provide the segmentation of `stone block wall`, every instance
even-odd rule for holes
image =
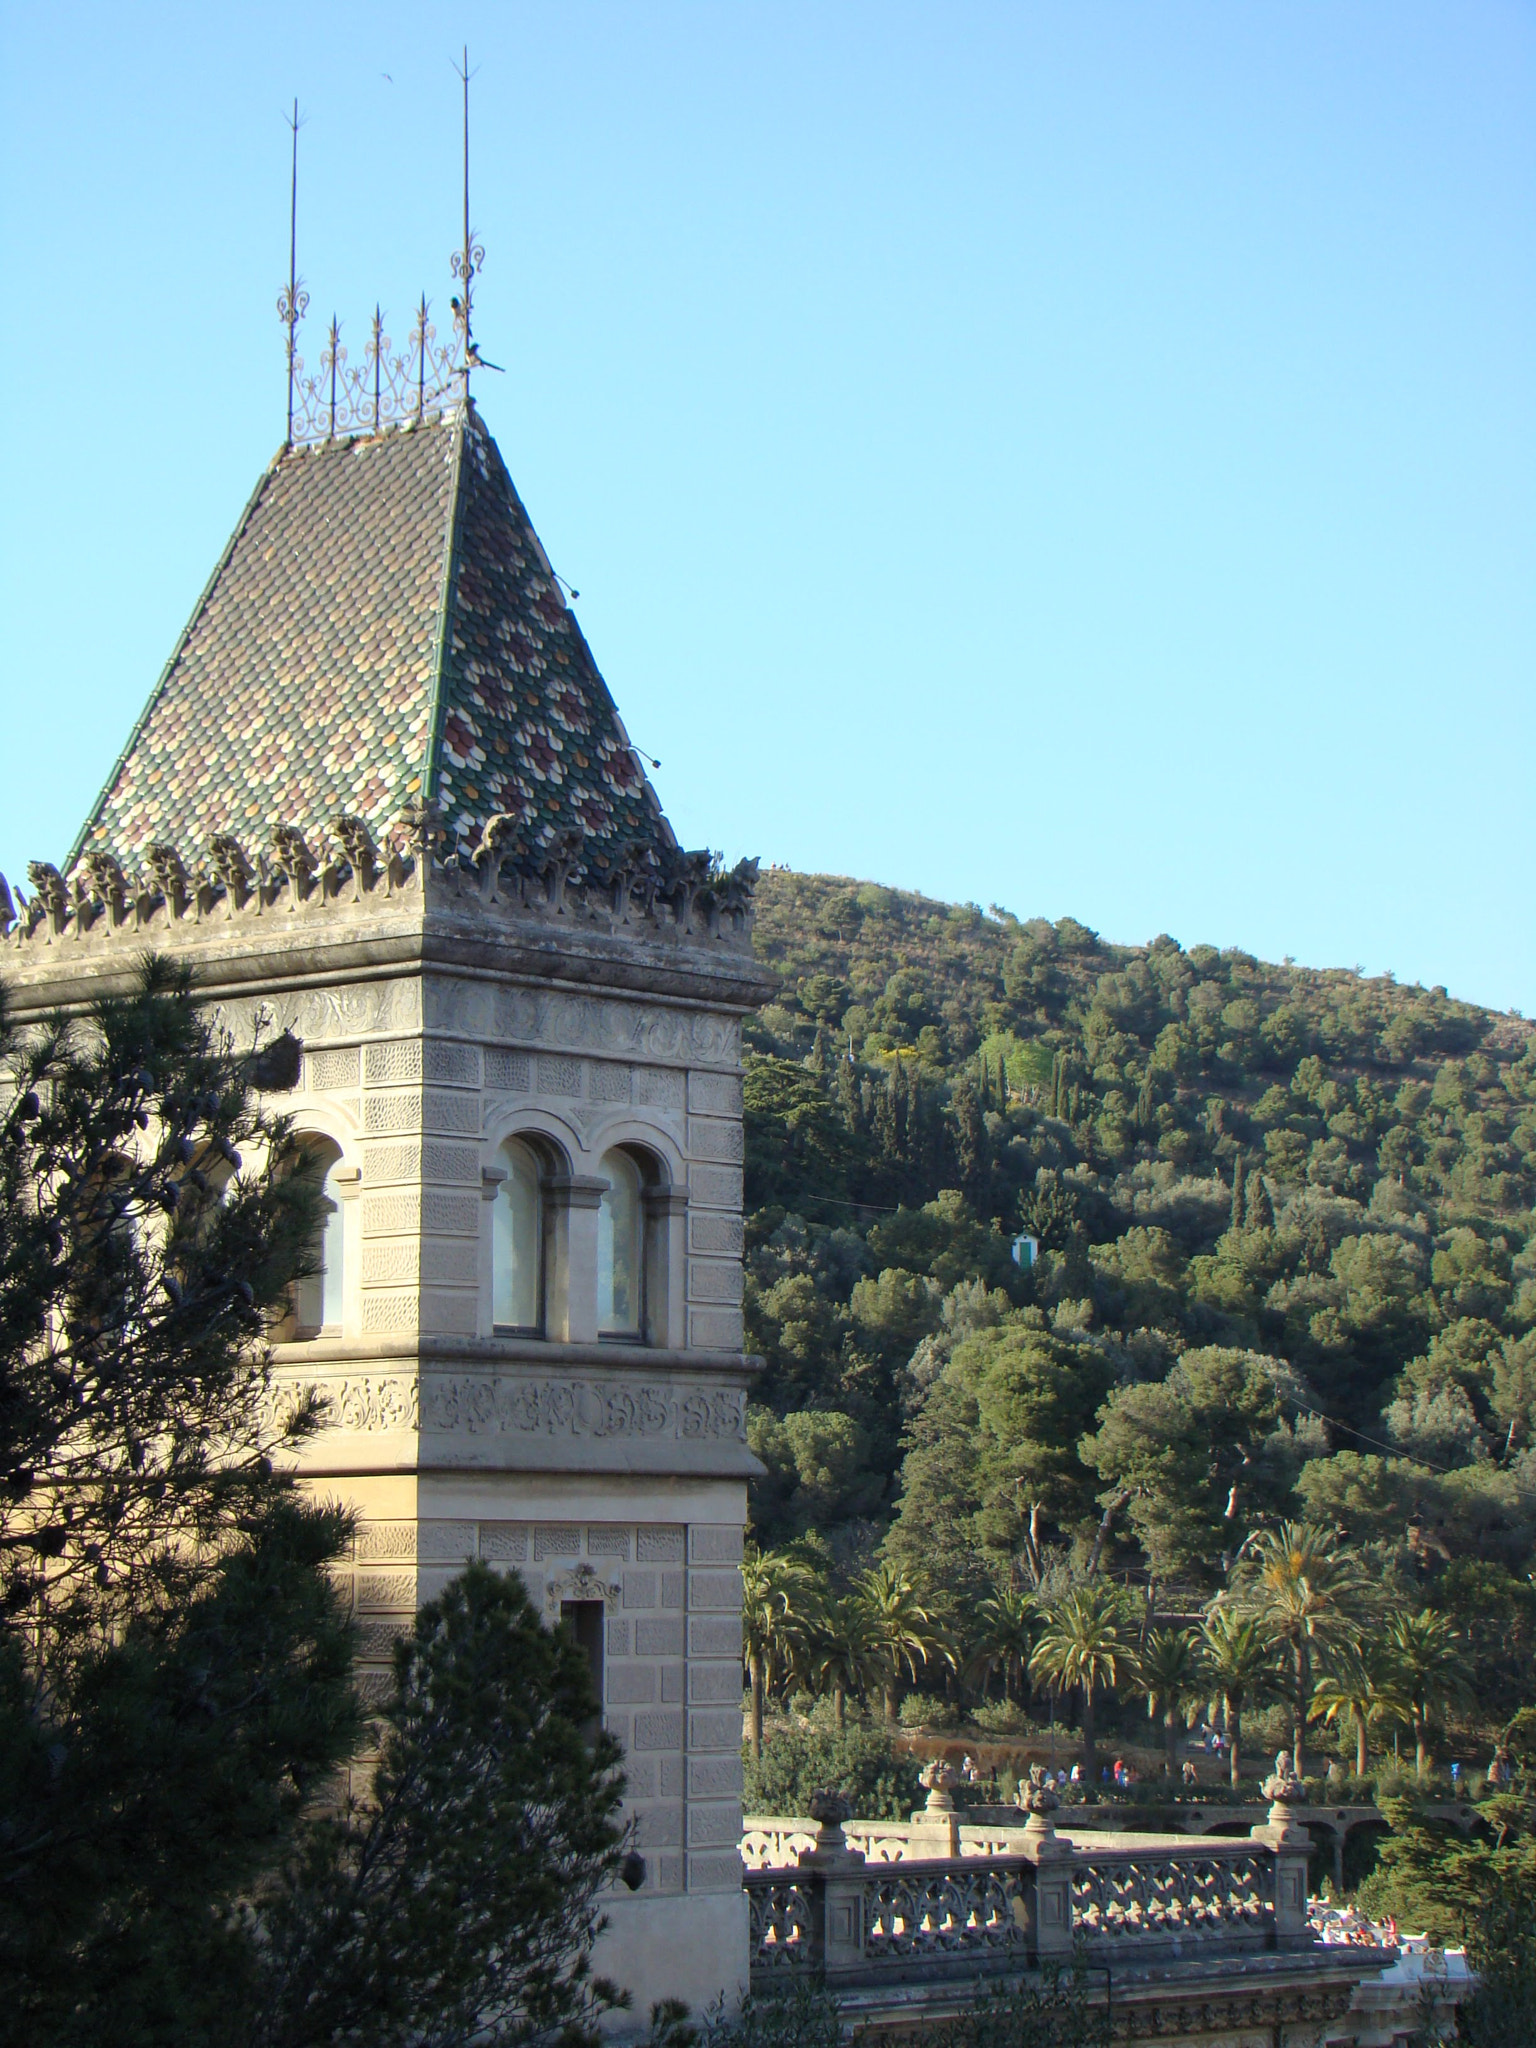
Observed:
[[[360,1169],[356,1220],[349,1236],[348,1336],[374,1337],[425,1332],[443,1336],[489,1334],[487,1217],[481,1204],[501,1141],[519,1127],[548,1134],[565,1149],[577,1174],[591,1174],[610,1142],[650,1143],[687,1194],[686,1228],[676,1248],[683,1264],[679,1326],[667,1332],[670,1347],[731,1352],[742,1347],[742,1101],[735,1029],[706,1016],[694,1033],[708,1054],[729,1066],[678,1065],[571,1049],[548,1050],[419,1033],[328,1043],[323,1030],[307,1038],[301,1093],[285,1102],[301,1128],[314,1128],[341,1145],[346,1165]],[[674,1016],[611,1001],[601,1011],[620,1038],[645,1041],[648,1025],[666,1024],[665,1050],[687,1055],[693,1042]],[[553,1027],[590,1021],[580,1007],[554,1012]],[[552,1022],[546,1011],[528,1014],[531,1026]],[[435,1008],[453,1008],[439,988]]]
[[[361,1523],[349,1572],[361,1630],[364,1697],[379,1698],[387,1687],[390,1644],[405,1629],[417,1602],[432,1597],[471,1556],[521,1573],[541,1614],[556,1623],[563,1600],[602,1600],[604,1607],[604,1721],[626,1750],[627,1811],[637,1822],[636,1842],[647,1863],[646,1890],[663,1893],[739,1891],[742,1710],[740,1526],[714,1523],[404,1519]]]

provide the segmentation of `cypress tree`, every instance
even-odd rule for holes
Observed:
[[[1136,1113],[1138,1127],[1145,1133],[1150,1135],[1155,1125],[1152,1071],[1149,1066],[1142,1079],[1138,1093]]]
[[[962,1072],[952,1089],[957,1164],[962,1187],[979,1204],[987,1173],[987,1140],[985,1123],[975,1090],[968,1076]]]
[[[1249,1229],[1273,1229],[1275,1222],[1275,1212],[1263,1176],[1256,1172],[1248,1180],[1246,1202],[1246,1224]]]
[[[896,1092],[899,1085],[899,1062],[887,1075],[884,1085],[877,1090],[874,1106],[874,1135],[878,1149],[888,1163],[894,1164],[899,1158],[900,1147],[897,1120]]]
[[[1244,1158],[1240,1151],[1236,1156],[1234,1163],[1230,1218],[1230,1228],[1235,1230],[1243,1226],[1244,1219]]]
[[[861,1107],[857,1072],[851,1056],[840,1056],[837,1062],[834,1080],[834,1097],[843,1120],[850,1133],[857,1133],[862,1129]]]
[[[932,1137],[927,1102],[920,1073],[914,1061],[908,1072],[909,1103],[908,1108],[908,1127],[912,1169],[921,1182],[931,1182],[937,1178],[938,1167],[933,1155]]]

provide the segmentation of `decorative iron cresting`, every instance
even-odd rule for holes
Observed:
[[[465,370],[455,367],[455,349],[439,345],[425,294],[418,303],[408,345],[398,353],[384,327],[383,311],[376,305],[361,363],[351,363],[339,323],[333,315],[317,371],[307,374],[302,357],[290,355],[289,446],[310,446],[351,436],[376,434],[390,427],[433,423],[463,398],[467,381]],[[286,293],[279,300],[279,313],[285,313]]]
[[[454,67],[463,84],[463,236],[449,263],[457,289],[451,301],[456,344],[439,344],[426,293],[420,295],[407,345],[399,351],[384,330],[383,308],[376,304],[361,361],[351,361],[338,317],[333,313],[316,370],[307,371],[297,346],[298,329],[309,306],[309,293],[297,270],[297,140],[302,121],[296,99],[288,123],[292,132],[289,277],[276,302],[284,330],[287,367],[287,447],[312,446],[342,438],[376,434],[388,428],[431,423],[468,398],[471,372],[477,368],[499,369],[481,358],[472,331],[473,287],[484,263],[484,247],[470,224],[469,198],[469,67],[466,47],[462,65]]]

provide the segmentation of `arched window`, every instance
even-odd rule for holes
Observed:
[[[599,1176],[608,1183],[600,1199],[598,1223],[598,1328],[600,1336],[641,1338],[645,1325],[644,1281],[645,1243],[642,1172],[629,1152],[617,1148],[604,1154],[599,1163]]]
[[[340,1148],[330,1139],[316,1138],[306,1143],[312,1159],[323,1169],[322,1213],[313,1248],[318,1269],[301,1278],[296,1288],[294,1321],[300,1335],[314,1335],[325,1329],[339,1329],[343,1320],[344,1252],[344,1213],[334,1180],[342,1158]]]
[[[536,1332],[542,1328],[543,1205],[540,1186],[541,1161],[529,1145],[515,1138],[503,1146],[500,1159],[507,1176],[499,1185],[493,1207],[493,1322],[495,1329]]]

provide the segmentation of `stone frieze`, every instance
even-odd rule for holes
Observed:
[[[313,1390],[326,1405],[326,1425],[350,1433],[422,1431],[479,1436],[651,1440],[658,1441],[746,1443],[746,1394],[741,1388],[597,1378],[485,1373],[429,1373],[421,1375],[366,1374],[273,1382],[265,1396],[268,1423],[279,1428],[301,1393]]]

